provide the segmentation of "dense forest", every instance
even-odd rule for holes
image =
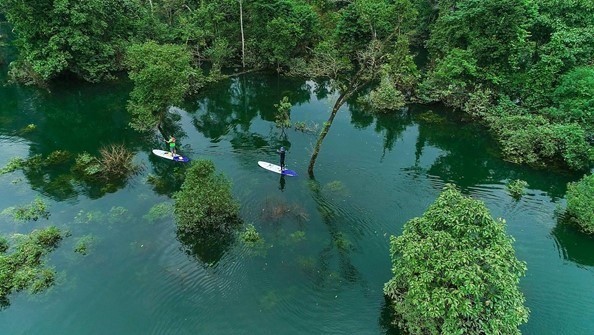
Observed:
[[[499,145],[501,155],[506,161],[538,167],[589,173],[594,163],[594,1],[559,0],[115,0],[0,0],[0,18],[10,24],[14,36],[0,38],[0,43],[12,43],[19,52],[8,68],[13,83],[51,89],[51,82],[76,79],[94,83],[115,80],[125,73],[134,84],[126,107],[133,117],[130,126],[137,131],[155,131],[172,122],[168,110],[218,80],[252,71],[274,71],[281,75],[313,79],[337,95],[326,122],[322,125],[307,169],[312,178],[316,159],[337,113],[346,102],[356,100],[372,113],[389,113],[406,108],[407,104],[442,104],[485,126]],[[449,186],[423,216],[409,221],[402,236],[391,240],[395,278],[386,284],[385,295],[393,300],[396,312],[395,323],[409,333],[425,334],[454,333],[461,329],[470,334],[518,334],[518,326],[527,321],[529,312],[517,287],[526,265],[515,258],[510,236],[505,235],[504,223],[493,219],[483,204],[463,196],[454,186]],[[593,176],[569,185],[568,212],[587,234],[594,232]],[[219,185],[224,199],[232,202],[229,185],[206,161],[192,167],[203,180],[188,181],[176,198],[182,208],[200,208],[197,199],[209,198],[207,192],[194,194],[192,183]],[[427,290],[436,295],[457,285],[458,301],[445,296],[439,307],[424,306]],[[181,229],[191,234],[198,213],[183,213],[176,207]],[[215,227],[238,219],[234,206],[221,222],[207,222]],[[448,272],[448,276],[426,278],[423,274]],[[290,108],[289,101],[283,100],[278,110]],[[470,263],[475,272],[462,270]],[[453,249],[461,257],[450,257]],[[427,266],[424,273],[418,269],[420,265]]]
[[[537,166],[550,166],[587,171],[594,160],[594,66],[594,4],[588,1],[478,0],[450,1],[413,0],[302,1],[298,0],[266,1],[219,0],[211,1],[174,0],[76,1],[27,1],[1,0],[0,10],[12,26],[19,55],[10,65],[10,76],[17,82],[40,85],[72,76],[93,82],[109,80],[126,70],[136,85],[130,100],[130,109],[137,117],[136,128],[145,130],[159,124],[166,113],[166,108],[211,82],[224,77],[225,69],[240,71],[271,70],[284,74],[325,80],[339,95],[333,113],[347,100],[356,97],[368,103],[370,111],[385,112],[402,108],[407,102],[444,103],[485,124],[499,142],[503,156],[509,161]],[[321,140],[329,130],[323,127]]]

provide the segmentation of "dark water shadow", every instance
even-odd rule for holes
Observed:
[[[573,262],[581,266],[590,267],[594,267],[594,236],[590,236],[580,231],[570,216],[565,213],[558,215],[557,224],[553,229],[551,233],[557,245],[559,251],[563,259]]]
[[[216,265],[231,248],[235,241],[234,234],[211,231],[204,231],[190,234],[177,230],[177,238],[180,242],[182,246],[182,249],[187,255],[200,262],[205,266],[211,267]]]

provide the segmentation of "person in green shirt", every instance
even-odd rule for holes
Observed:
[[[176,154],[176,140],[174,136],[172,135],[171,135],[169,140],[166,140],[166,143],[168,143],[170,147],[170,151],[173,158]]]

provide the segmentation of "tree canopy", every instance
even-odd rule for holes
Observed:
[[[394,276],[384,287],[384,292],[391,301],[396,316],[395,323],[409,334],[520,334],[518,326],[528,320],[528,310],[524,305],[524,297],[519,288],[519,280],[526,270],[526,265],[514,256],[513,239],[505,233],[505,221],[493,219],[483,203],[462,195],[453,185],[446,185],[442,193],[423,215],[406,222],[402,236],[396,237],[392,236],[390,250],[393,264],[392,269]]]

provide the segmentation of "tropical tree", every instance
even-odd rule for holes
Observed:
[[[98,0],[62,0],[58,1],[48,0],[0,0],[0,11],[6,15],[16,34],[16,44],[19,48],[19,58],[12,66],[11,72],[14,78],[27,83],[41,84],[63,74],[72,73],[85,80],[94,82],[108,78],[115,72],[122,69],[122,56],[125,42],[135,32],[133,24],[139,13],[139,8],[136,1]]]
[[[576,182],[568,184],[567,199],[567,211],[570,216],[582,231],[588,234],[594,234],[594,175],[585,176],[580,180]]]
[[[130,126],[139,131],[147,131],[161,125],[167,114],[167,108],[172,105],[180,104],[190,87],[190,80],[201,75],[192,69],[190,52],[183,46],[168,44],[161,45],[150,41],[142,44],[133,44],[127,49],[126,60],[129,70],[130,79],[134,82],[134,88],[131,93],[127,108],[133,117]]]
[[[493,219],[488,210],[482,202],[462,195],[453,185],[446,185],[442,193],[423,215],[406,222],[402,236],[396,237],[392,236],[390,244],[393,278],[385,284],[384,293],[390,300],[395,313],[395,323],[409,334],[520,334],[518,326],[528,320],[528,310],[524,305],[524,297],[519,288],[519,280],[526,270],[526,265],[514,256],[513,239],[505,233],[505,221]]]

